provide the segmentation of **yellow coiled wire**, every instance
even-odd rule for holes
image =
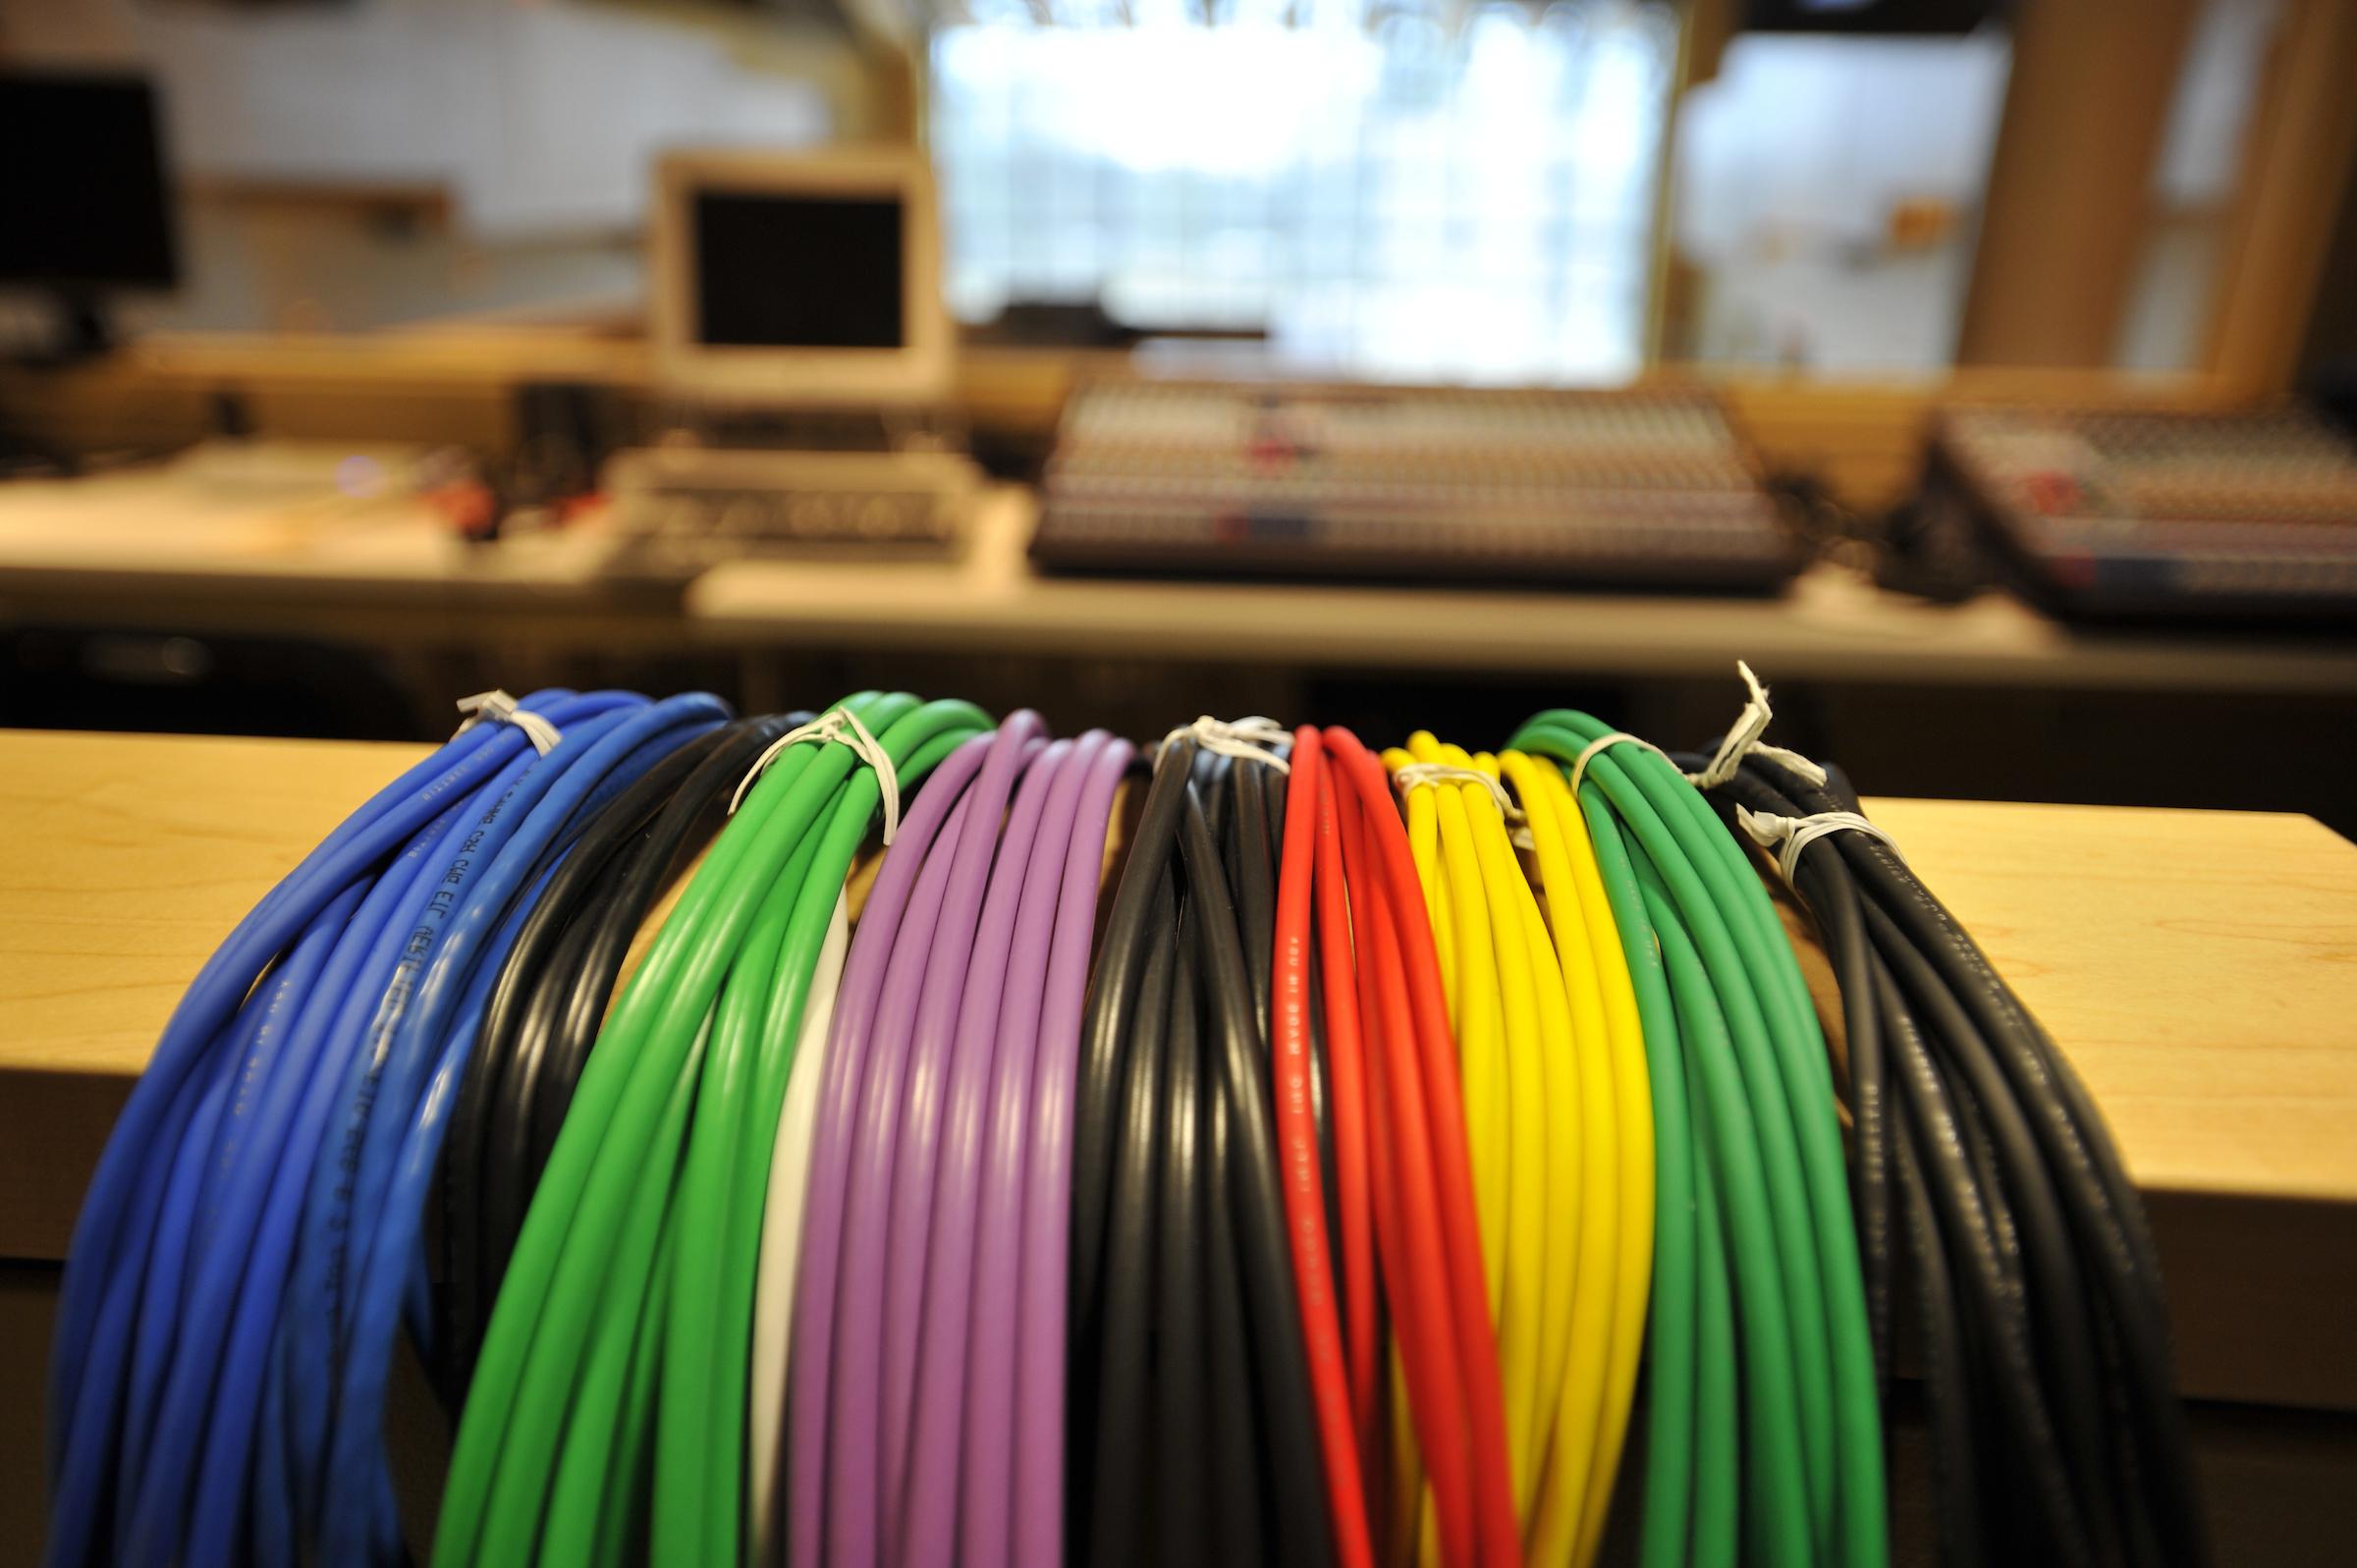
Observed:
[[[1501,763],[1527,819],[1571,1020],[1579,1070],[1583,1174],[1577,1272],[1571,1315],[1569,1371],[1562,1383],[1538,1518],[1525,1532],[1531,1560],[1587,1567],[1599,1548],[1626,1431],[1650,1284],[1654,1196],[1654,1158],[1650,1093],[1634,993],[1584,820],[1568,785],[1555,767],[1509,751]]]
[[[1547,1318],[1568,1305],[1563,1282],[1569,1215],[1556,1212],[1550,1178],[1551,1150],[1562,1145],[1561,1095],[1568,1079],[1550,1067],[1550,1046],[1529,929],[1536,915],[1496,799],[1487,785],[1465,779],[1405,789],[1410,844],[1427,901],[1448,924],[1443,974],[1456,1027],[1475,1197],[1506,1400],[1507,1436],[1518,1518],[1533,1518],[1554,1406],[1552,1379],[1562,1376],[1563,1325]],[[1421,732],[1385,758],[1394,771],[1412,762],[1478,771],[1495,778],[1495,769]]]

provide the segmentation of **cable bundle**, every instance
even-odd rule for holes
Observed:
[[[2171,1386],[2166,1307],[2144,1211],[2098,1111],[2068,1063],[1951,916],[1863,815],[1847,784],[1755,756],[1714,792],[1753,840],[1781,852],[1781,869],[1823,934],[1841,994],[1856,1142],[1861,1245],[1880,1340],[1888,1335],[1892,1209],[1904,1223],[1920,1307],[1939,1478],[1937,1527],[1943,1562],[2199,1563],[2207,1558],[2187,1439]]]
[[[441,1562],[605,1559],[642,1549],[665,1561],[701,1562],[739,1553],[746,1477],[743,1451],[758,1253],[769,1168],[806,1001],[853,855],[897,782],[924,775],[988,721],[968,705],[864,693],[846,700],[820,724],[781,735],[761,756],[765,765],[608,1019],[558,1136],[497,1300],[458,1434],[435,1545]]]
[[[1653,1375],[1644,1554],[1648,1562],[1732,1562],[1746,1541],[1774,1561],[1870,1565],[1888,1558],[1879,1393],[1831,1070],[1806,985],[1762,884],[1700,793],[1658,752],[1581,714],[1555,710],[1528,721],[1511,744],[1565,766],[1606,882],[1637,996],[1650,1057],[1660,1195],[1652,1330]],[[1756,741],[1757,728],[1725,749],[1736,759]]]
[[[400,1542],[379,1435],[396,1318],[413,1301],[424,1189],[493,974],[529,897],[604,801],[727,716],[715,698],[543,692],[519,708],[501,693],[478,703],[506,724],[472,725],[352,816],[244,920],[192,984],[116,1127],[79,1222],[64,1288],[53,1373],[51,1561],[291,1561],[299,1548],[348,1562]]]
[[[1131,747],[1099,731],[1048,743],[1038,715],[1022,711],[954,753],[922,794],[877,877],[848,962],[814,1114],[798,1271],[763,1318],[793,1326],[784,1528],[768,1527],[796,1563],[1055,1561],[1062,1514],[1063,1261],[1074,1058],[1107,819]]]
[[[2152,1245],[2133,1190],[2083,1088],[1977,949],[1816,765],[1759,742],[1770,714],[1757,680],[1743,722],[1694,770],[1579,713],[1541,713],[1495,758],[1419,734],[1380,758],[1346,730],[1203,719],[1164,738],[1105,901],[1107,836],[1134,748],[1101,731],[1053,740],[1040,718],[866,691],[823,713],[735,721],[709,696],[487,695],[477,722],[360,809],[257,906],[192,983],[110,1142],[77,1231],[55,1355],[51,1561],[398,1562],[405,1546],[379,1436],[398,1319],[460,1418],[434,1546],[438,1562],[1324,1563],[1479,1568],[1597,1560],[1646,1360],[1641,1554],[1648,1564],[1887,1561],[1880,1383],[1889,1362],[1893,1219],[1906,1224],[1934,1411],[1943,1558],[2197,1563],[2203,1553]],[[1836,1068],[1766,886],[1703,789],[1781,863],[1824,934],[1842,993],[1852,1157],[1845,1161]],[[710,847],[615,1001],[639,928],[707,837]],[[880,814],[886,849],[863,900],[852,866]]]
[[[1162,745],[1112,905],[1089,993],[1075,1113],[1071,1225],[1069,1458],[1074,1556],[1097,1563],[1222,1561],[1322,1563],[1333,1553],[1289,1260],[1268,1081],[1267,1022],[1275,891],[1272,800],[1282,780],[1259,747],[1224,742],[1225,756],[1180,730]]]
[[[683,859],[708,839],[720,808],[758,756],[780,733],[814,718],[806,713],[745,720],[699,737],[669,756],[599,813],[525,918],[494,986],[464,1079],[445,1150],[443,1191],[444,1391],[454,1413],[469,1380],[493,1301],[529,1202],[604,1016],[631,941]]]
[[[1403,751],[1387,752],[1437,941],[1456,1032],[1513,1451],[1517,1518],[1536,1560],[1591,1562],[1601,1542],[1634,1386],[1650,1276],[1654,1187],[1651,1108],[1635,996],[1585,831],[1566,833],[1564,817],[1577,815],[1560,776],[1524,755],[1474,756],[1418,732]],[[1507,819],[1519,822],[1548,902],[1544,914],[1517,852]],[[1527,804],[1517,807],[1501,779],[1502,771]]]

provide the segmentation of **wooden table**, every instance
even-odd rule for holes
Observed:
[[[2357,1401],[2357,1342],[2346,1324],[2357,1275],[2357,846],[2298,816],[1886,800],[1867,804],[2069,1054],[2105,1110],[2154,1214],[2177,1319],[2180,1386],[2202,1399],[2332,1413],[2343,1454]],[[352,807],[421,753],[419,746],[0,732],[0,1257],[43,1271],[17,1277],[0,1329],[8,1344],[0,1404],[24,1448],[43,1342],[8,1327],[34,1320],[111,1119],[188,979],[239,917]]]

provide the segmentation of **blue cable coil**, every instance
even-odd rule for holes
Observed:
[[[537,894],[596,813],[670,753],[728,721],[727,705],[701,693],[655,702],[631,693],[547,690],[520,705],[555,725],[562,738],[542,757],[511,724],[474,725],[377,793],[261,900],[207,962],[176,1010],[106,1149],[78,1223],[63,1287],[52,1374],[50,1564],[401,1561],[404,1548],[380,1432],[398,1329],[421,1341],[431,1319],[420,1227],[442,1137],[493,981]]]

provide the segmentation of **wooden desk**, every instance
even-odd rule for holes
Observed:
[[[70,480],[28,480],[0,484],[0,619],[302,634],[410,647],[427,638],[466,641],[489,636],[605,647],[678,627],[678,591],[610,581],[603,573],[612,543],[594,526],[475,546],[462,539],[421,500],[408,496],[358,502],[330,494],[268,497],[192,480],[167,466]]]

